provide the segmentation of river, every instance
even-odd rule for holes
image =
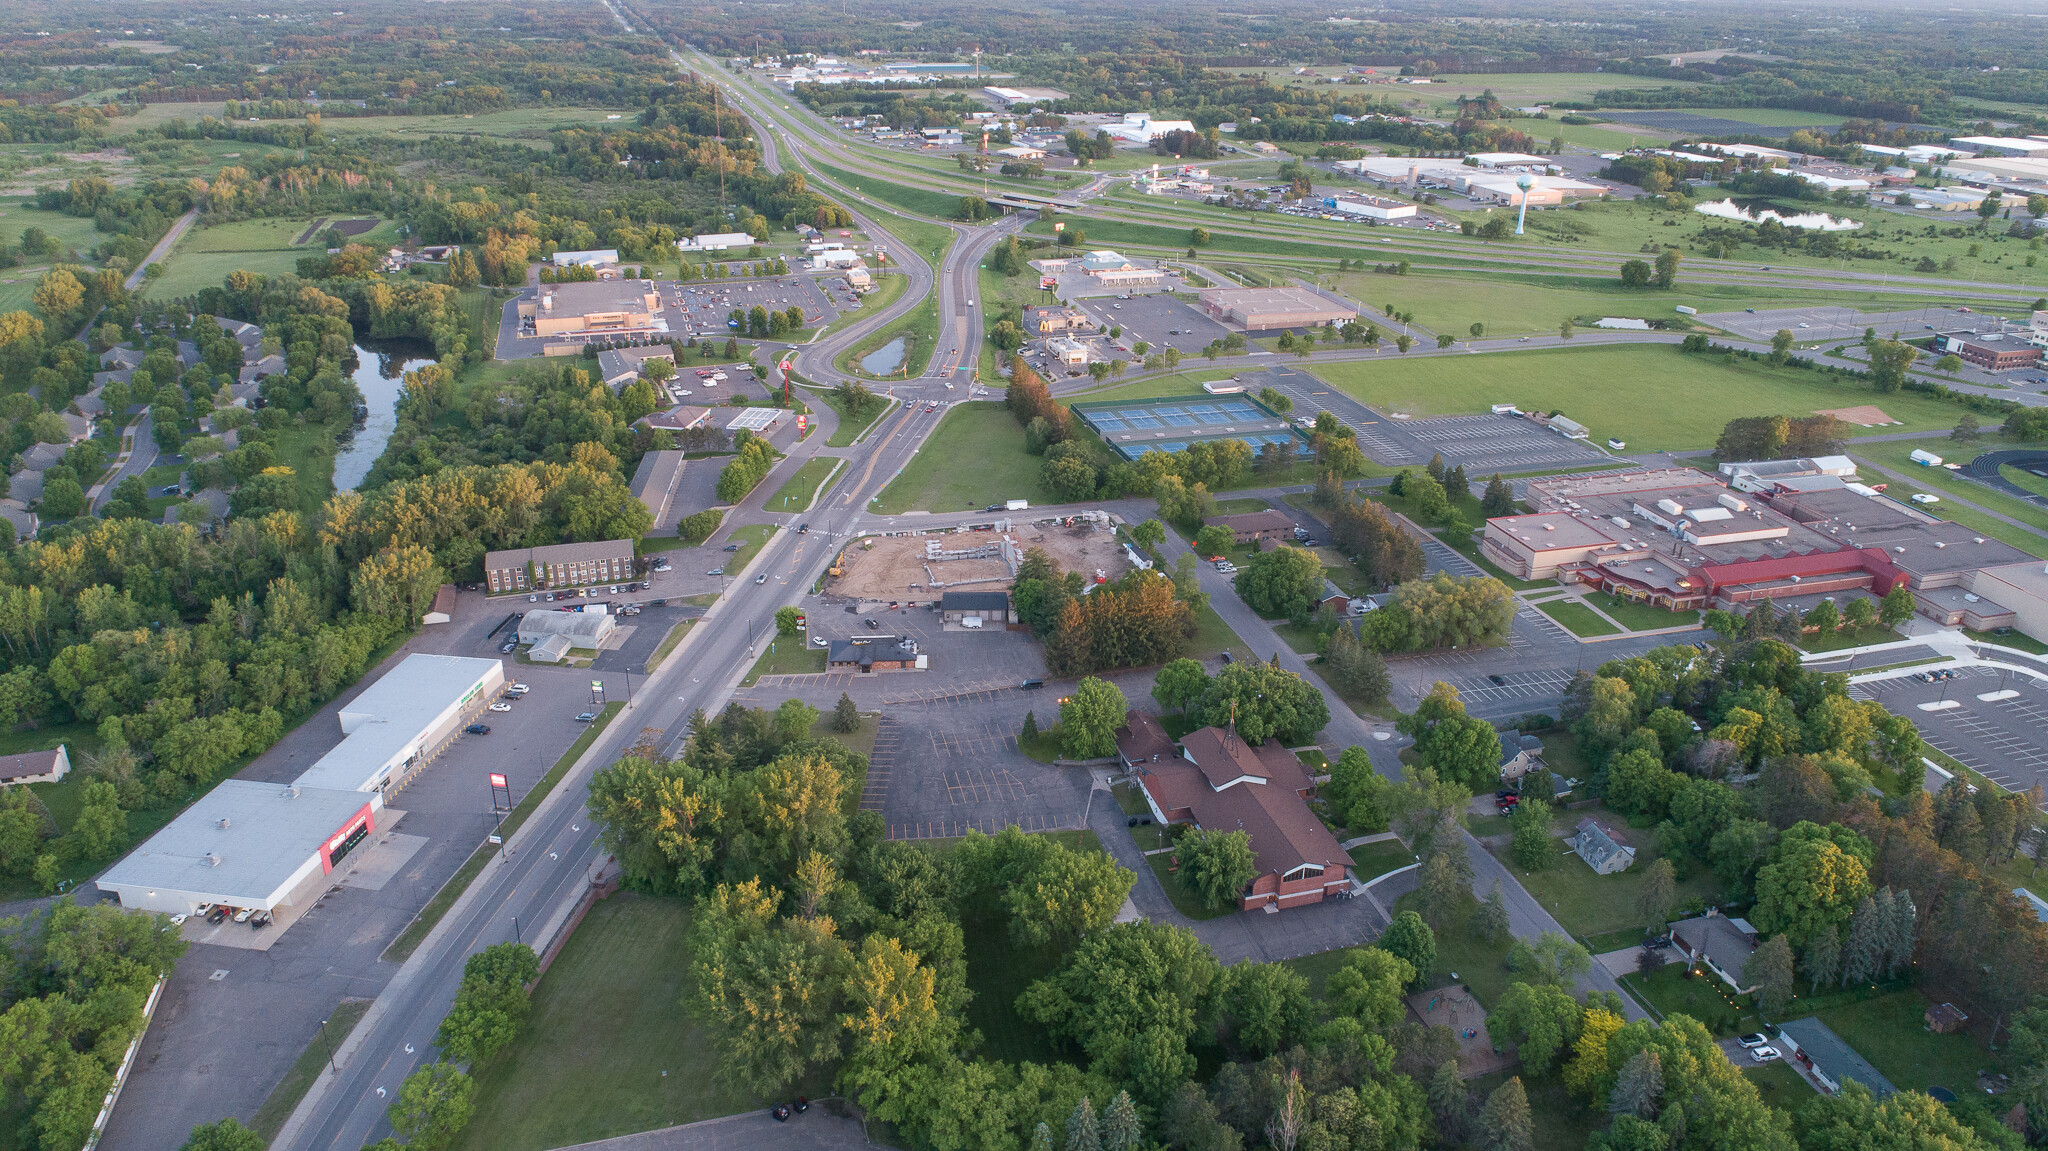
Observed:
[[[336,491],[351,491],[360,486],[388,443],[396,427],[395,412],[404,373],[434,362],[431,345],[418,340],[358,340],[354,347],[356,365],[351,375],[363,396],[368,416],[356,427],[353,439],[339,448],[335,458],[333,479]]]

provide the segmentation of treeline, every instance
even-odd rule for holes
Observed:
[[[1044,644],[1048,672],[1057,677],[1075,676],[1113,668],[1163,664],[1181,655],[1197,629],[1196,609],[1178,581],[1154,571],[1136,570],[1114,583],[1090,586],[1083,572],[1063,572],[1041,548],[1028,548],[1011,593],[1019,622],[1031,628]]]
[[[736,504],[755,488],[772,470],[780,457],[768,442],[749,431],[743,429],[734,435],[737,454],[720,472],[716,490],[717,497],[724,503]]]
[[[0,956],[0,1084],[10,1109],[8,1138],[19,1146],[69,1150],[85,1145],[127,1045],[144,1027],[143,1007],[157,979],[169,973],[187,946],[164,915],[130,912],[103,902],[81,907],[66,897],[11,922],[7,945]]]

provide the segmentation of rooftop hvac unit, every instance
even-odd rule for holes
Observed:
[[[1676,515],[1684,511],[1684,506],[1669,497],[1657,501],[1655,506],[1669,514]]]
[[[203,858],[205,865],[211,867],[219,867],[222,861],[220,855],[217,853],[208,852]]]
[[[223,817],[217,821],[217,827],[221,829],[226,829],[230,827],[230,819],[227,817]]]
[[[289,799],[298,797],[299,793],[299,787],[295,784],[291,784],[286,787],[283,792],[283,797]]]

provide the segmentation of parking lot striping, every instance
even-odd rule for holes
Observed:
[[[953,805],[978,804],[1001,800],[1027,800],[1031,798],[1024,782],[1006,769],[976,768],[949,769],[943,773],[946,785],[949,804]]]
[[[884,714],[878,717],[876,741],[869,757],[869,768],[865,779],[859,806],[861,810],[879,811],[884,809],[896,757],[901,747],[902,736],[900,725],[890,716]]]
[[[983,817],[959,820],[920,821],[890,825],[888,839],[903,840],[957,838],[974,830],[992,836],[1008,826],[1015,826],[1027,833],[1080,829],[1083,825],[1077,814],[1057,817],[1026,815],[1015,818]]]

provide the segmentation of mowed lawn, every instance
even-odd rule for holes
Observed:
[[[283,250],[292,247],[297,237],[305,232],[312,219],[290,218],[260,218],[233,222],[213,227],[192,229],[181,241],[180,250],[190,252],[239,252]]]
[[[942,419],[937,428],[870,508],[879,514],[899,514],[910,510],[953,511],[977,509],[996,502],[1023,498],[1036,505],[1063,502],[1045,489],[1039,478],[1044,459],[1024,451],[1024,431],[1003,403],[987,401],[955,405]]]
[[[1564,319],[1590,315],[1648,319],[1672,318],[1678,305],[1691,306],[1706,314],[1753,307],[1760,310],[1810,306],[1822,300],[1814,292],[1801,295],[1737,285],[1682,285],[1670,291],[1624,288],[1614,277],[1488,277],[1481,274],[1425,274],[1419,271],[1401,278],[1368,272],[1339,274],[1332,282],[1342,293],[1378,309],[1391,302],[1397,311],[1412,313],[1418,326],[1466,340],[1472,323],[1484,323],[1487,337],[1555,332]],[[1829,295],[1824,302],[1846,306],[1903,307],[1895,301]]]
[[[682,1005],[689,986],[689,907],[685,901],[621,893],[597,903],[534,992],[532,1015],[524,1033],[498,1060],[481,1071],[475,1117],[454,1143],[458,1151],[536,1151],[736,1113],[765,1102],[714,1080],[718,1055]],[[791,1090],[818,1096],[825,1092],[825,1076]]]
[[[1311,372],[1355,398],[1390,413],[1399,412],[1417,417],[1486,412],[1493,403],[1513,403],[1528,411],[1561,411],[1589,427],[1595,443],[1614,437],[1627,441],[1631,452],[1711,448],[1728,420],[1744,416],[1809,414],[1814,411],[1874,404],[1903,425],[1883,431],[1932,430],[1953,427],[1963,409],[1913,393],[1878,394],[1866,384],[1758,362],[1682,354],[1673,344],[1569,348],[1308,365]]]
[[[141,294],[148,298],[165,299],[193,294],[205,288],[220,286],[226,276],[235,271],[242,270],[268,275],[296,273],[298,259],[309,253],[309,249],[273,251],[190,251],[180,249],[164,265],[164,275],[145,284]]]

